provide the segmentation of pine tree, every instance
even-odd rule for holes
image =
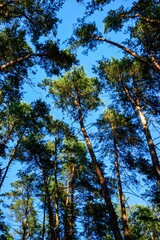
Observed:
[[[47,80],[43,84],[49,84],[50,88],[50,93],[53,98],[55,102],[55,106],[60,108],[64,111],[68,112],[76,122],[79,122],[81,131],[83,135],[87,147],[94,166],[99,183],[101,186],[102,195],[105,201],[108,212],[109,212],[110,220],[115,239],[122,239],[120,231],[118,224],[117,217],[112,203],[108,185],[106,181],[102,170],[98,162],[84,124],[84,120],[86,117],[89,111],[96,110],[98,106],[100,106],[101,102],[99,97],[99,93],[101,89],[101,85],[96,78],[87,78],[82,67],[78,69],[74,68],[72,72],[68,72],[61,78],[52,82]]]

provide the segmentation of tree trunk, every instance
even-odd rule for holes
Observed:
[[[157,179],[158,188],[160,188],[160,166],[154,143],[150,132],[146,118],[142,111],[142,109],[140,106],[140,100],[137,94],[137,88],[135,78],[134,81],[134,94],[136,101],[134,101],[134,100],[131,96],[128,89],[123,82],[121,78],[120,81],[122,85],[124,91],[128,99],[131,103],[135,111],[137,111],[137,113],[140,119],[144,132],[147,142],[149,149],[150,154],[152,161],[154,172]]]
[[[85,128],[84,125],[81,108],[80,100],[78,96],[77,97],[77,99],[76,104],[78,108],[78,116],[81,129],[82,132],[92,160],[94,166],[96,171],[97,177],[101,186],[102,194],[103,198],[104,198],[107,208],[109,214],[111,226],[114,236],[116,240],[122,240],[122,238],[118,224],[118,221],[117,216],[112,203],[108,187],[105,179],[101,169],[97,161],[92,145]],[[78,93],[76,94],[78,95]]]
[[[155,174],[157,178],[158,186],[160,189],[160,165],[158,159],[157,153],[156,152],[154,143],[152,139],[152,136],[151,136],[149,128],[145,116],[141,110],[141,108],[140,107],[136,107],[136,110],[140,118],[143,129],[145,134],[149,149],[153,165],[153,166],[155,173]]]
[[[74,179],[75,175],[74,177],[75,171],[75,167],[74,163],[72,163],[71,170],[72,179],[71,182],[71,198],[70,202],[71,200],[70,207],[70,211],[69,226],[69,240],[72,240],[73,238],[74,230],[73,232],[74,228],[73,230],[74,226]]]
[[[55,212],[56,217],[55,215],[56,224],[55,222],[56,226],[56,240],[60,240],[60,236],[59,235],[60,231],[59,226],[59,211],[58,196],[57,190],[56,188],[55,195],[55,207],[56,213]]]
[[[67,188],[66,192],[67,190],[66,195],[65,207],[64,222],[64,240],[68,240],[69,238],[69,227],[68,220],[69,216],[68,218],[69,208],[69,194],[70,180],[70,175],[68,174]]]
[[[29,190],[27,186],[26,192],[27,196],[26,197],[26,203],[25,214],[25,218],[23,219],[22,228],[23,235],[22,236],[22,240],[27,240],[27,239],[29,235],[29,231],[27,234],[27,232],[29,225],[28,221],[29,215]]]
[[[16,124],[14,123],[10,128],[6,137],[0,145],[0,156],[4,156],[3,155],[5,151],[6,145],[10,139],[11,136],[15,128]]]
[[[68,176],[67,191],[66,201],[65,210],[65,235],[64,239],[67,240],[72,240],[74,236],[74,180],[75,168],[74,163],[72,163],[71,168],[71,176],[69,172]],[[69,195],[69,191],[70,193],[70,198]],[[72,180],[71,178],[72,176]]]
[[[5,166],[5,171],[1,179],[0,180],[1,180],[0,183],[0,190],[2,186],[8,172],[10,166],[14,159],[18,149],[20,143],[23,136],[25,132],[25,129],[24,129],[19,138],[16,144],[16,145],[13,150],[11,154],[10,159],[6,167]]]
[[[127,53],[132,56],[136,59],[143,63],[147,64],[150,68],[158,72],[159,74],[160,70],[160,66],[158,62],[153,56],[154,55],[150,55],[150,58],[151,62],[146,60],[147,59],[139,55],[134,51],[118,43],[102,37],[96,36],[95,35],[91,37],[96,40],[101,42],[105,42],[117,47],[120,49],[124,50]]]
[[[125,203],[125,199],[122,188],[121,178],[119,168],[118,153],[116,139],[114,134],[113,129],[112,129],[114,140],[113,138],[114,144],[114,153],[115,167],[117,179],[118,184],[118,188],[120,200],[121,209],[121,213],[123,225],[123,228],[125,240],[131,240],[130,233],[128,225],[126,210]]]
[[[42,167],[43,178],[46,194],[46,198],[48,211],[49,219],[49,229],[50,239],[53,240],[55,239],[54,222],[53,211],[51,204],[50,194],[49,192],[48,185],[45,173],[45,171]]]
[[[44,199],[44,203],[43,216],[43,221],[42,234],[42,240],[46,239],[45,238],[45,226],[46,212],[46,193]]]
[[[57,151],[56,136],[55,138],[55,154],[54,169],[55,185],[55,200],[56,218],[55,216],[56,224],[55,222],[56,226],[56,240],[60,240],[60,235],[59,220],[59,208],[58,193],[58,188],[57,173]]]

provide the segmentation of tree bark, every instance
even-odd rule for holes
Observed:
[[[69,225],[69,240],[72,240],[73,239],[74,229],[73,230],[74,226],[74,183],[75,167],[74,163],[72,163],[71,170],[71,174],[72,178],[71,183],[71,198],[70,202],[71,200],[70,206],[71,204],[70,208],[70,212]]]
[[[26,56],[20,57],[14,60],[12,60],[0,66],[0,71],[2,71],[6,69],[7,68],[19,63],[23,62],[25,60],[30,58],[33,54],[31,53],[27,54]]]
[[[136,107],[136,110],[140,118],[143,129],[145,134],[149,149],[152,160],[153,166],[157,180],[158,186],[160,189],[160,165],[158,159],[157,153],[156,152],[154,143],[151,135],[150,132],[147,122],[147,121],[144,114],[143,113],[140,107]]]
[[[45,227],[46,213],[46,192],[44,198],[44,203],[43,216],[43,221],[42,234],[42,240],[46,239],[45,238]]]
[[[55,202],[56,218],[56,240],[60,240],[60,235],[59,220],[59,208],[58,193],[58,188],[57,173],[57,147],[56,136],[55,139],[55,156],[54,165],[54,169],[55,185]]]
[[[110,219],[111,226],[115,239],[116,240],[122,240],[122,238],[118,224],[118,221],[117,216],[112,203],[109,191],[105,178],[101,169],[96,158],[92,145],[85,128],[83,118],[80,101],[80,99],[78,95],[78,90],[77,92],[77,101],[75,102],[77,106],[78,110],[78,117],[80,125],[81,130],[83,134],[87,147],[92,160],[93,164],[95,168],[96,174],[100,184],[101,185],[102,195],[105,201],[109,215]]]
[[[124,92],[129,101],[131,102],[132,106],[137,113],[140,119],[147,142],[150,154],[152,161],[154,172],[157,179],[158,188],[160,188],[160,166],[158,158],[155,147],[150,131],[148,125],[146,118],[142,111],[142,109],[140,106],[140,100],[137,95],[137,92],[136,83],[134,83],[134,95],[136,100],[135,102],[130,93],[128,89],[125,85],[122,79],[120,79],[120,81],[122,85]]]
[[[117,179],[119,195],[120,199],[121,211],[122,220],[123,224],[123,228],[125,240],[131,240],[130,233],[128,225],[126,210],[125,203],[125,198],[123,193],[121,179],[119,167],[118,154],[117,144],[115,136],[113,129],[112,127],[113,138],[114,146],[114,153],[115,167]]]
[[[150,63],[146,58],[142,57],[139,55],[134,51],[118,43],[102,37],[98,36],[94,36],[96,35],[92,36],[91,38],[96,40],[99,41],[108,43],[119,48],[123,50],[127,53],[143,63],[147,64],[150,68],[158,72],[159,74],[160,72],[160,66],[158,62],[156,60],[153,55],[150,55],[150,61],[151,59]]]
[[[48,185],[45,173],[45,171],[42,167],[43,178],[46,194],[46,198],[48,211],[49,219],[49,229],[50,239],[53,240],[55,239],[54,222],[53,211],[51,204],[50,194],[49,192]]]
[[[68,178],[66,190],[66,194],[65,207],[64,222],[64,240],[69,240],[69,222],[68,224],[69,220],[68,222],[69,215],[68,217],[69,213],[69,194],[70,180],[70,176],[68,173]]]
[[[67,240],[73,240],[74,238],[74,184],[75,166],[73,162],[71,166],[71,171],[68,175],[67,192],[65,208],[65,235],[64,239]],[[69,194],[70,192],[70,196],[69,198]]]
[[[23,220],[22,227],[23,236],[22,234],[22,240],[27,240],[30,234],[30,231],[27,232],[27,231],[29,227],[29,221],[28,223],[29,217],[29,189],[27,185],[26,192],[26,202],[25,215],[25,219]]]

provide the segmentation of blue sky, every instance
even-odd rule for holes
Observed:
[[[58,14],[58,17],[62,20],[58,27],[58,31],[57,38],[60,39],[61,46],[62,50],[68,48],[67,41],[71,36],[73,32],[74,26],[77,22],[77,19],[83,17],[85,10],[84,4],[79,4],[74,0],[66,0],[65,4]],[[93,65],[104,56],[108,58],[114,57],[118,58],[122,58],[122,51],[119,49],[108,44],[100,44],[96,51],[89,51],[87,56],[83,54],[83,49],[81,48],[77,49],[77,57],[80,62],[80,66],[82,64],[88,76],[94,76],[92,69]],[[36,68],[37,75],[30,75],[31,81],[34,85],[28,83],[24,85],[24,91],[26,92],[24,100],[29,103],[29,102],[33,101],[38,98],[46,99],[46,93],[37,88],[37,83],[41,82],[45,78],[47,77],[44,71],[38,67]],[[103,20],[106,15],[105,11],[101,12],[97,11],[94,15],[90,17],[88,21],[95,21],[98,27],[100,32],[104,33],[104,27]],[[113,3],[109,4],[107,8],[115,9],[122,4],[132,5],[131,4],[132,1],[121,0],[119,1],[113,1]],[[117,34],[113,32],[108,34],[109,39],[121,43],[124,39],[124,34]],[[57,78],[53,75],[53,79]]]
[[[60,39],[61,47],[62,49],[68,48],[67,41],[71,36],[73,32],[74,26],[77,22],[77,19],[83,17],[85,10],[84,4],[79,4],[74,0],[66,0],[65,4],[58,14],[58,16],[62,21],[58,27],[58,31],[57,38]],[[80,48],[77,51],[77,57],[80,62],[80,65],[83,65],[86,72],[88,76],[93,76],[92,69],[93,65],[104,56],[108,58],[114,57],[117,58],[122,58],[122,51],[116,47],[112,46],[108,44],[100,44],[96,51],[89,51],[87,56],[82,53],[84,49]],[[37,83],[42,81],[43,79],[47,77],[44,71],[37,66],[37,75],[31,75],[31,81],[35,83],[35,87],[31,85],[25,84],[26,97],[25,99],[28,103],[38,98],[45,98],[46,94],[36,87]],[[103,20],[106,15],[105,11],[101,12],[97,11],[94,15],[90,17],[88,21],[95,21],[97,25],[100,32],[104,33],[104,25]],[[117,34],[111,31],[106,37],[116,42],[121,43],[126,37],[126,35],[124,36],[123,32]],[[111,9],[115,9],[119,6],[123,4],[126,6],[131,6],[132,1],[121,0],[119,1],[114,1],[107,6],[107,10]],[[53,79],[57,77],[53,76]]]
[[[61,40],[61,47],[67,47],[67,43],[62,43],[70,37],[73,31],[73,25],[77,22],[77,18],[82,17],[84,13],[85,9],[84,9],[83,5],[77,4],[75,1],[67,0],[62,10],[60,11],[59,16],[62,20],[62,22],[58,28],[58,33],[57,37]],[[93,76],[92,70],[92,66],[97,63],[96,61],[101,59],[103,55],[106,57],[110,58],[112,57],[119,58],[122,56],[122,52],[118,48],[111,46],[107,44],[103,44],[98,47],[97,51],[93,52],[89,51],[87,56],[82,54],[83,49],[81,48],[77,51],[77,56],[80,61],[80,64],[84,66],[88,76]],[[46,93],[41,91],[42,90],[36,87],[36,83],[40,82],[46,77],[47,77],[43,70],[42,70],[37,67],[37,74],[34,76],[30,76],[33,83],[35,83],[35,86],[31,86],[25,83],[25,90],[26,92],[25,97],[25,101],[30,102],[38,98],[46,99]],[[104,30],[103,20],[105,16],[106,12],[98,12],[89,20],[95,20],[98,26],[100,31],[103,32]],[[17,170],[17,165],[12,164],[10,173],[8,177],[4,183],[4,187],[6,191],[9,186],[9,182],[15,180],[15,174],[12,173]],[[120,43],[127,37],[123,33],[119,34],[109,33],[107,37],[111,40],[116,41]],[[118,1],[118,5],[116,1],[108,6],[115,9],[119,5],[124,4],[129,4],[130,5],[132,1],[122,1]],[[57,118],[61,117],[61,112],[57,111],[53,111]],[[91,116],[89,121],[93,121],[93,116]],[[95,121],[95,114],[94,119]]]

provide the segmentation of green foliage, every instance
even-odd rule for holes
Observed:
[[[16,23],[10,28],[4,28],[4,29],[0,34],[0,41],[1,51],[0,53],[1,65],[6,62],[9,61],[14,60],[18,57],[32,52],[32,50],[31,48],[27,43],[25,38],[26,32],[27,31],[19,29],[19,25]]]
[[[159,15],[159,2],[151,0],[147,1],[143,1],[139,0],[139,1],[133,3],[130,7],[126,8],[122,5],[117,9],[108,11],[108,9],[104,7],[107,1],[96,3],[92,0],[91,4],[86,4],[86,12],[90,12],[86,16],[86,18],[81,22],[79,19],[79,25],[75,31],[75,39],[73,43],[75,42],[77,46],[82,46],[88,49],[95,50],[99,43],[107,43],[117,47],[123,50],[125,55],[127,54],[138,60],[142,63],[145,63],[151,69],[158,73],[159,73],[160,69],[159,63],[158,58],[159,60],[159,22],[160,24]],[[105,33],[99,32],[94,21],[88,24],[87,18],[90,14],[95,12],[96,6],[100,6],[100,10],[107,11],[106,16],[104,20],[104,25]],[[123,31],[128,34],[122,44],[117,41],[110,39],[108,33],[112,31],[117,33]],[[89,30],[87,35],[87,29]]]
[[[135,105],[138,104],[144,108],[149,114],[153,114],[155,116],[158,114],[159,110],[158,106],[159,98],[158,94],[159,88],[157,84],[157,74],[153,75],[149,70],[145,68],[145,66],[141,64],[137,61],[127,58],[123,58],[120,60],[114,58],[111,60],[107,60],[105,59],[99,62],[98,71],[99,76],[106,82],[106,90],[112,89],[111,98],[115,98],[114,92],[116,94],[116,98],[121,100],[121,102],[126,103],[122,107],[128,107],[132,105],[128,98],[124,87],[127,89],[128,93],[135,103]]]
[[[97,48],[97,42],[93,37],[97,35],[99,35],[97,28],[95,23],[82,23],[82,25],[81,25],[76,29],[74,35],[75,33],[76,38],[72,38],[70,41],[73,47],[77,47],[81,46],[89,48],[87,49],[96,50]]]
[[[111,31],[113,31],[117,33],[117,32],[121,30],[124,24],[127,19],[123,20],[121,17],[121,16],[126,14],[126,13],[123,6],[121,6],[121,7],[115,10],[111,10],[109,11],[107,16],[104,20],[104,29],[105,33],[107,33]]]
[[[10,233],[9,232],[9,228],[5,223],[4,219],[5,219],[4,215],[0,209],[0,236],[1,240],[13,240],[14,239]]]
[[[60,50],[58,42],[51,40],[43,41],[43,43],[37,44],[36,45],[36,51],[39,52],[35,54],[36,59],[37,59],[39,66],[40,66],[45,69],[46,72],[48,76],[55,75],[59,75],[62,69],[69,70],[73,63],[77,64],[76,56],[73,54],[72,53],[70,49]],[[40,60],[40,62],[37,58],[37,56]]]
[[[86,155],[87,153],[86,148],[83,142],[78,141],[78,139],[71,137],[67,137],[64,142],[64,146],[63,151],[66,156],[65,158],[69,160],[69,163],[71,160],[71,162],[76,164],[79,165],[80,169],[83,165],[84,168],[83,163],[85,166],[86,159]]]
[[[158,217],[158,213],[154,212],[151,208],[143,206],[137,205],[139,206],[135,206],[135,207],[131,214],[130,218],[131,230],[131,234],[134,239],[146,240],[151,239],[158,240],[159,238],[159,231],[160,225]]]
[[[94,13],[95,10],[100,10],[102,11],[104,6],[108,4],[112,1],[115,1],[113,0],[93,0],[87,1],[81,0],[77,0],[77,2],[80,2],[85,3],[86,9],[86,15],[89,16]]]
[[[11,212],[11,216],[13,217],[13,221],[15,221],[19,226],[19,228],[15,230],[15,231],[18,236],[19,237],[24,238],[31,237],[35,239],[39,236],[41,228],[41,226],[38,222],[38,215],[36,209],[35,211],[34,203],[34,199],[33,197],[35,193],[34,180],[34,176],[30,175],[26,175],[25,173],[20,172],[19,175],[19,180],[11,184],[11,185],[13,189],[9,192],[5,193],[5,197],[6,195],[11,201],[10,205],[9,203],[9,208]]]
[[[72,117],[77,119],[78,115],[78,111],[77,104],[79,100],[84,116],[85,117],[88,112],[94,110],[96,110],[98,106],[100,106],[102,103],[99,97],[99,94],[102,88],[102,86],[100,82],[99,82],[97,78],[88,78],[85,73],[83,68],[82,67],[80,68],[75,68],[70,72],[68,72],[63,76],[57,80],[52,81],[48,80],[43,81],[43,85],[49,86],[49,92],[53,98],[55,102],[55,106],[62,109],[63,111],[67,111],[71,116]]]
[[[99,132],[99,137],[103,139],[100,140],[104,141],[104,138],[109,141],[111,138],[113,141],[113,137],[115,137],[117,142],[117,145],[121,147],[125,148],[125,145],[129,150],[130,146],[132,148],[133,146],[138,147],[138,143],[139,145],[141,142],[141,140],[137,133],[136,134],[135,127],[136,127],[132,122],[130,117],[126,116],[122,113],[116,110],[112,107],[106,109],[101,117],[98,119],[96,127],[97,125]]]
[[[0,179],[2,185],[13,163],[17,161],[22,164],[23,171],[17,175],[18,180],[11,184],[12,189],[1,197],[8,196],[8,200],[4,207],[10,211],[12,220],[17,224],[12,235],[4,214],[0,210],[0,238],[4,240],[11,240],[15,238],[28,239],[78,239],[83,238],[111,240],[114,238],[110,228],[109,216],[101,196],[93,164],[88,156],[85,144],[79,140],[81,136],[76,128],[76,135],[74,129],[79,119],[83,128],[83,118],[86,122],[91,113],[94,118],[94,112],[100,109],[103,103],[100,97],[104,89],[113,101],[94,126],[94,132],[89,132],[96,146],[95,154],[99,165],[103,170],[112,198],[111,204],[116,205],[117,200],[115,194],[117,190],[113,173],[113,137],[116,141],[120,164],[120,174],[125,190],[132,192],[135,187],[139,191],[141,185],[145,186],[143,196],[150,199],[158,209],[159,199],[159,191],[154,183],[155,177],[154,170],[149,157],[141,127],[135,112],[137,105],[146,115],[146,119],[152,124],[159,114],[159,55],[160,43],[159,24],[160,7],[159,1],[147,0],[140,0],[130,3],[130,7],[122,6],[114,10],[109,10],[111,0],[76,0],[86,6],[85,16],[78,20],[79,24],[70,41],[72,46],[61,50],[59,41],[56,37],[59,22],[58,13],[65,1],[42,0],[6,1],[0,2],[0,18],[1,22],[0,43],[0,137],[1,174]],[[42,89],[49,88],[49,95],[54,101],[54,106],[63,111],[63,117],[75,119],[71,124],[53,118],[50,105],[40,99],[28,104],[22,102],[24,82],[29,82],[35,72],[35,65],[45,70],[47,77],[60,74],[62,69],[66,71],[58,79],[53,80],[46,78],[41,85]],[[98,67],[94,69],[99,78],[87,76],[83,67],[74,67],[69,71],[73,63],[77,64],[76,56],[72,52],[72,48],[81,47],[96,51],[100,43],[109,43],[121,49],[131,57],[124,56],[119,60],[114,57],[110,60],[103,58],[99,63]],[[129,217],[129,222],[132,238],[141,240],[154,239],[159,240],[159,213],[146,206],[135,206]],[[98,25],[93,14],[98,10],[106,12],[106,16],[104,20],[104,33],[99,32]],[[110,40],[110,32],[120,33],[124,30],[127,34],[123,45]],[[121,229],[121,219],[119,218],[118,223]],[[137,175],[140,180],[140,184],[137,180]],[[96,134],[96,126],[99,130]],[[82,226],[82,232],[78,228]]]
[[[5,1],[0,4],[1,33],[0,34],[0,64],[1,80],[0,87],[3,101],[7,96],[10,100],[15,101],[15,99],[21,98],[23,94],[22,89],[25,80],[28,84],[28,78],[30,78],[30,73],[35,74],[35,66],[38,65],[46,70],[47,74],[59,74],[62,69],[69,69],[73,62],[76,63],[76,59],[69,49],[61,50],[59,46],[59,42],[56,38],[56,36],[59,20],[57,17],[57,13],[61,8],[63,6],[64,0],[58,1],[51,1],[45,0],[37,2],[38,1],[30,0],[20,1]]]
[[[37,2],[38,1],[30,0],[29,0],[22,1],[15,1],[17,2],[11,1],[7,2],[7,1],[2,4],[1,3],[0,9],[2,24],[7,23],[12,23],[17,22],[22,24],[23,25],[24,23],[29,34],[31,34],[31,38],[33,42],[42,36],[47,36],[50,31],[55,34],[58,20],[57,16],[57,12],[62,6],[64,1],[63,0],[59,1],[50,1],[46,0]]]
[[[109,222],[108,215],[106,212],[106,206],[101,203],[95,202],[89,201],[91,202],[87,202],[85,207],[83,210],[84,217],[83,218],[83,223],[85,231],[85,234],[86,238],[97,239],[107,239],[112,240],[113,238],[112,239],[111,229],[107,226],[109,226]]]
[[[124,24],[130,20],[131,18],[134,23],[135,23],[134,27],[129,27],[129,32],[130,30],[131,35],[134,39],[134,41],[138,40],[136,44],[142,44],[148,48],[147,51],[148,53],[152,51],[153,54],[153,49],[156,50],[155,53],[158,51],[158,47],[159,45],[158,41],[159,37],[158,33],[159,29],[159,25],[158,21],[159,17],[159,3],[156,1],[151,0],[143,1],[139,0],[141,1],[134,2],[130,9],[125,9],[122,5],[119,9],[109,11],[106,18],[104,19],[105,27],[106,32],[112,31],[112,30],[117,32],[123,29]],[[130,45],[130,47],[133,43],[135,45],[133,41]]]

